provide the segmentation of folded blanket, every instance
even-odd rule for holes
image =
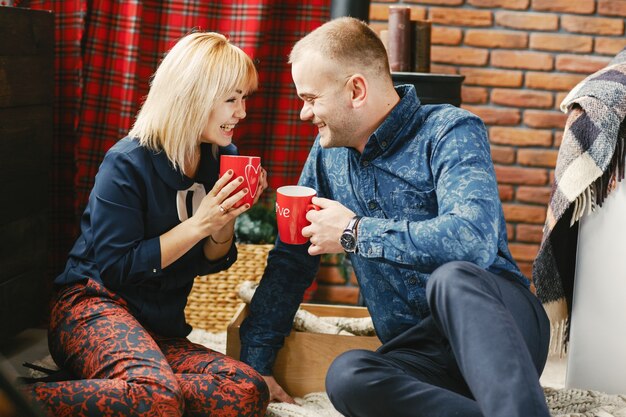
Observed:
[[[563,354],[566,348],[567,330],[573,292],[578,230],[578,219],[601,206],[607,195],[615,188],[615,184],[624,177],[624,167],[626,128],[624,121],[626,114],[626,48],[613,59],[609,65],[584,79],[568,94],[561,104],[561,110],[569,113],[555,168],[555,177],[547,213],[541,245],[533,266],[533,282],[551,320],[552,328],[551,351]]]

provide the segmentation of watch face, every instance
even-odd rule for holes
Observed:
[[[356,240],[354,235],[350,232],[344,232],[341,237],[340,243],[346,252],[354,252],[356,245]]]

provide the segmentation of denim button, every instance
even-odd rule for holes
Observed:
[[[418,280],[415,278],[413,277],[409,279],[409,284],[413,285],[417,284]]]
[[[363,166],[365,167],[369,166],[369,164],[370,162],[366,160],[367,161],[363,161]]]
[[[377,208],[378,204],[376,203],[378,202],[372,201],[368,204],[369,209],[373,209]]]
[[[388,144],[386,141],[382,141],[381,143],[381,147],[386,148]]]

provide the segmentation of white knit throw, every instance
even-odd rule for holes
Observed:
[[[553,417],[626,417],[626,395],[609,395],[596,391],[572,389],[557,389],[544,387],[547,403]],[[295,398],[297,405],[282,403],[270,403],[265,417],[342,417],[334,408],[324,392],[309,393],[302,398]],[[188,337],[192,342],[200,344],[222,353],[226,351],[226,332],[211,333],[195,328]],[[34,363],[41,366],[52,369],[56,367],[49,354],[47,357]],[[31,376],[38,377],[45,375],[32,370]]]

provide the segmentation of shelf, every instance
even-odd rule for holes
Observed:
[[[392,72],[392,78],[394,85],[407,84],[411,84],[415,86],[419,99],[422,104],[451,104],[457,107],[461,105],[461,87],[465,76],[461,75],[405,72]]]

